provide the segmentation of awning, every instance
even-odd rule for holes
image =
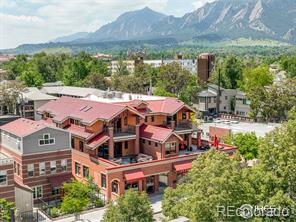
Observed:
[[[72,177],[72,175],[70,172],[69,174],[65,174],[52,176],[48,177],[49,182],[52,186],[53,187],[62,187],[63,183],[70,181]]]
[[[145,176],[142,170],[132,170],[134,171],[130,171],[124,172],[124,177],[127,182],[130,182],[140,180],[144,178]]]
[[[109,140],[110,137],[106,134],[108,133],[102,133],[98,135],[93,138],[88,142],[87,146],[93,149],[96,148]]]
[[[177,173],[181,173],[189,171],[192,167],[192,162],[183,162],[181,163],[176,163],[173,165],[175,170]]]

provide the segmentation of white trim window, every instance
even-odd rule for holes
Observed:
[[[50,170],[51,174],[56,174],[57,171],[55,170],[57,170],[56,165],[56,161],[50,161]]]
[[[176,142],[167,142],[169,143],[165,143],[165,154],[167,155],[171,154],[175,154],[176,152]]]
[[[67,159],[62,159],[61,162],[61,172],[67,172]]]
[[[8,182],[7,175],[7,171],[2,170],[1,172],[0,170],[0,187],[3,186],[7,186]]]
[[[43,196],[43,191],[42,186],[37,186],[32,188],[33,195],[33,199],[36,199],[44,197]]]
[[[29,164],[28,163],[27,168],[28,177],[33,177],[34,175],[34,164]]]
[[[45,162],[40,162],[39,165],[39,175],[42,176],[46,175],[46,167]]]
[[[39,146],[52,145],[56,144],[55,143],[55,138],[51,137],[50,138],[50,134],[43,134],[43,139],[39,139]]]

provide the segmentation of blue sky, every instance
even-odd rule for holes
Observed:
[[[207,3],[215,0],[0,0],[0,49],[7,48],[11,48],[26,43],[37,43],[46,42],[61,36],[83,31],[91,32],[96,30],[101,26],[116,19],[121,14],[125,12],[140,9],[147,6],[157,11],[164,13],[168,15],[181,16],[198,8]]]

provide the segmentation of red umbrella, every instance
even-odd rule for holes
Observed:
[[[216,135],[215,136],[214,141],[214,145],[218,150],[219,142],[219,141]]]
[[[182,141],[181,144],[181,150],[184,150],[185,146],[184,148],[184,141]]]

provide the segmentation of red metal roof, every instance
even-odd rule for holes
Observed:
[[[192,167],[192,162],[184,162],[180,163],[174,163],[173,165],[175,170],[180,173],[189,171]]]
[[[161,142],[165,142],[171,135],[175,135],[176,136],[181,140],[183,139],[176,134],[175,134],[172,129],[167,128],[158,126],[148,125],[143,124],[140,128],[140,137]]]
[[[36,121],[31,120],[23,118],[20,118],[16,120],[6,124],[0,127],[0,129],[10,133],[17,136],[21,137],[29,135],[42,129],[46,127],[51,126],[52,128],[52,125],[43,121],[42,122]]]
[[[135,170],[124,172],[124,176],[126,181],[130,182],[140,180],[144,178],[145,178],[145,176],[142,170],[140,169],[136,170]]]
[[[62,183],[69,182],[71,180],[72,176],[72,174],[70,173],[66,174],[60,174],[48,177],[48,179],[49,183],[53,186],[51,187],[55,187],[57,188],[62,186],[64,184]]]
[[[89,141],[87,145],[88,146],[92,148],[95,148],[99,146],[105,142],[109,140],[110,137],[109,137],[107,133],[100,133],[100,134],[96,136]]]
[[[93,136],[94,134],[90,132],[87,132],[84,127],[81,127],[77,125],[72,124],[67,126],[64,129],[70,132],[70,133],[82,138],[87,139]]]
[[[188,109],[192,109],[189,107],[183,102],[175,98],[171,98],[169,97],[167,98],[166,98],[158,100],[146,100],[142,102],[145,102],[147,105],[147,113],[161,113],[170,114],[170,115],[174,114],[179,110],[184,107],[187,107]],[[137,105],[141,104],[141,100],[133,100],[128,102],[124,102],[114,103],[120,105],[124,105],[131,106],[136,108]],[[144,111],[142,110],[141,110],[142,112]]]
[[[107,120],[111,119],[123,111],[128,107],[125,106],[107,103],[92,101],[83,99],[68,97],[62,97],[55,101],[51,101],[40,107],[37,111],[40,112],[48,112],[52,115],[54,120],[59,122],[63,121],[69,117],[80,120],[85,123],[89,124],[93,122],[98,119]],[[136,110],[132,110],[136,112]]]

